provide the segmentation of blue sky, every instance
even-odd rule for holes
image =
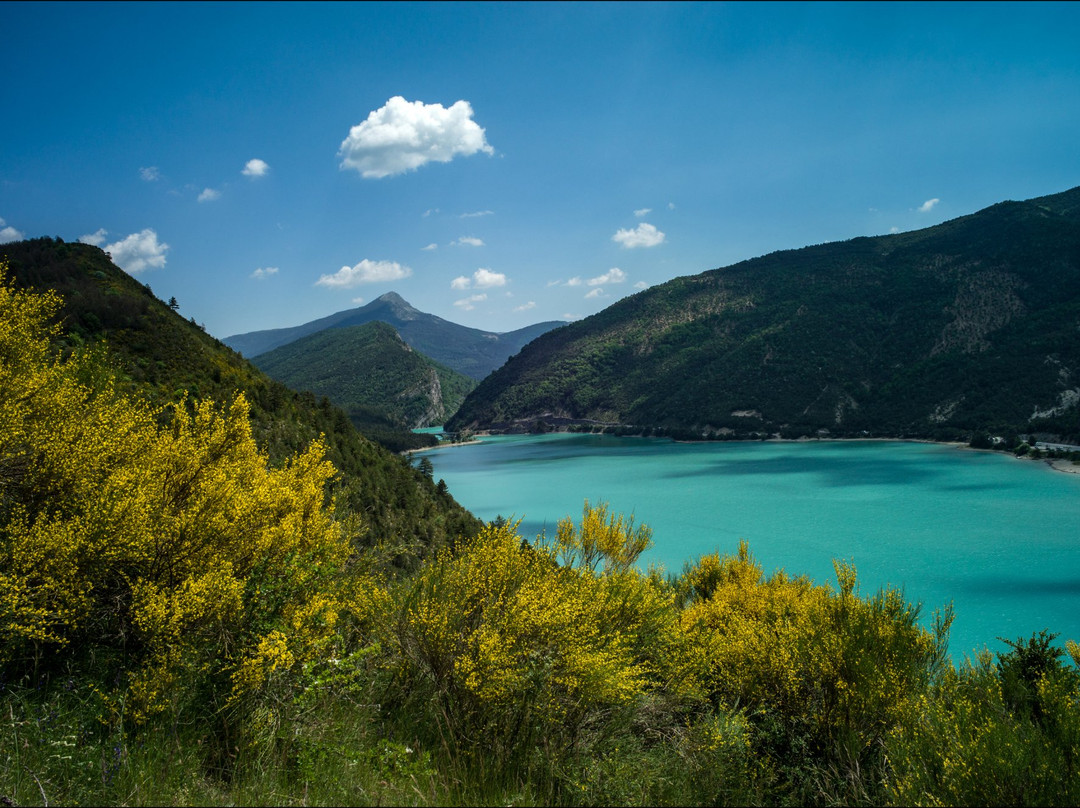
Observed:
[[[497,331],[591,314],[640,288],[781,249],[928,226],[1009,199],[1024,199],[1080,186],[1080,3],[697,4],[347,3],[137,4],[1,3],[0,241],[48,234],[100,243],[124,267],[217,336],[299,324],[397,291],[418,308],[467,325]]]

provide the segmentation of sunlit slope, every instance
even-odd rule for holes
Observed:
[[[255,357],[252,362],[271,376],[298,390],[309,390],[319,396],[325,396],[356,418],[371,410],[384,413],[407,429],[441,424],[454,413],[476,384],[474,380],[437,363],[407,345],[389,324],[376,321],[364,325],[323,330]]]
[[[180,400],[186,390],[193,397],[226,402],[241,390],[250,404],[253,433],[257,443],[277,463],[303,449],[321,434],[325,436],[328,457],[339,472],[334,487],[342,512],[356,512],[362,520],[365,542],[403,543],[414,548],[435,545],[477,529],[479,522],[404,460],[358,433],[344,411],[309,393],[297,393],[270,377],[155,297],[149,288],[122,271],[97,247],[42,238],[0,245],[0,256],[8,256],[12,280],[19,286],[40,291],[52,289],[64,296],[63,323],[68,347],[103,344],[126,381],[127,391],[158,405]]]
[[[1076,403],[1080,398],[1080,189],[1023,202],[1005,202],[934,227],[903,234],[862,238],[780,252],[662,284],[623,300],[596,315],[540,337],[474,390],[448,428],[534,428],[539,421],[566,418],[657,429],[685,437],[710,434],[863,435],[950,437],[978,430],[1002,432],[1036,429],[1075,438],[1080,430]]]

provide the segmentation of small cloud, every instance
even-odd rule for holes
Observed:
[[[24,233],[11,226],[7,226],[4,220],[0,217],[0,243],[6,243],[21,240],[25,237]]]
[[[669,202],[667,205],[667,209],[670,210],[674,210],[676,206],[674,202]]]
[[[625,248],[652,247],[659,245],[665,240],[665,234],[652,225],[644,222],[634,229],[620,229],[612,236],[612,240],[618,242]]]
[[[899,227],[895,226],[891,226],[889,230],[890,235],[891,234],[897,234],[901,232]]]
[[[594,288],[585,295],[585,299],[596,298],[604,296],[604,292],[602,288]]]
[[[588,280],[587,283],[590,286],[597,286],[610,283],[620,283],[625,281],[627,277],[625,273],[621,269],[614,267],[604,274]]]
[[[409,102],[399,95],[389,99],[384,106],[369,113],[366,120],[351,128],[339,151],[341,169],[355,169],[365,178],[381,178],[413,171],[430,162],[448,162],[458,155],[469,156],[478,152],[493,154],[494,150],[486,141],[485,130],[473,120],[473,109],[467,101],[460,100],[446,109],[440,104],[426,104],[419,101]]]
[[[197,200],[199,203],[217,200],[221,196],[220,192],[212,188],[206,187],[199,195]]]
[[[470,236],[460,237],[456,242],[451,242],[451,246],[471,246],[476,247],[485,246],[484,241],[478,238]]]
[[[633,286],[634,289],[641,290],[648,288],[648,284],[643,281],[638,281]]]
[[[139,170],[140,176],[143,181],[149,182],[153,182],[160,179],[160,172],[158,166],[151,166],[147,167],[141,167]]]
[[[473,274],[471,279],[466,276],[460,276],[451,281],[451,289],[463,290],[475,287],[476,289],[499,287],[506,286],[507,278],[505,274],[491,271],[487,268],[479,268]]]
[[[561,318],[562,319],[568,321],[574,321],[580,319],[581,315],[574,314],[568,313],[564,313]]]
[[[352,298],[352,303],[356,304],[360,304],[364,303],[365,298],[361,297],[354,297],[356,298]]]
[[[475,294],[463,299],[455,301],[453,305],[465,311],[470,311],[475,308],[475,304],[486,300],[488,295],[481,293],[483,294]]]
[[[534,301],[530,301],[526,303],[516,307],[513,310],[513,312],[521,312],[533,309],[538,305]]]
[[[332,288],[351,288],[365,283],[388,282],[408,278],[412,273],[411,268],[392,261],[372,261],[368,259],[364,259],[352,267],[344,266],[337,272],[331,275],[327,274],[323,275],[317,280],[315,285],[320,285]]]
[[[440,212],[438,208],[430,209],[425,211],[422,215],[423,218],[427,218],[434,214],[436,214]]]
[[[494,214],[494,211],[488,210],[483,210],[481,211],[469,212],[460,214],[459,218],[465,219],[466,218],[473,218],[486,216]]]
[[[933,198],[925,201],[918,209],[919,212],[924,213],[931,211],[941,200],[937,198]]]
[[[571,278],[566,282],[566,286],[573,287],[580,286],[583,282],[580,277],[574,276],[576,277]]]
[[[634,217],[641,218],[653,211],[651,208],[641,208],[643,209],[638,209],[634,211]]]
[[[88,234],[81,236],[78,240],[79,242],[95,246],[101,246],[106,240],[107,232],[104,228],[100,228],[92,234]]]
[[[245,176],[253,178],[263,177],[269,172],[270,168],[266,162],[260,159],[256,158],[248,161],[245,165],[241,172]]]
[[[437,243],[431,243],[421,249],[425,251],[432,251],[437,249],[438,247]]]
[[[152,229],[148,228],[136,233],[129,235],[123,239],[105,246],[104,250],[110,254],[114,263],[130,274],[134,275],[149,268],[163,268],[166,262],[165,254],[169,248],[167,244],[159,241],[156,232]]]
[[[251,277],[257,280],[263,280],[276,274],[280,271],[278,267],[267,267],[265,268],[257,268],[251,275]]]

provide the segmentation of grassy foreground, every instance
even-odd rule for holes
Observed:
[[[318,441],[283,464],[273,463],[255,445],[243,395],[224,405],[192,400],[156,408],[118,390],[100,356],[90,351],[61,359],[52,350],[54,299],[0,286],[0,802],[7,804],[1076,804],[1080,799],[1080,647],[1056,648],[1046,632],[1012,644],[1010,652],[953,666],[946,653],[948,611],[926,631],[899,592],[860,593],[854,568],[838,562],[835,586],[762,570],[744,544],[732,556],[706,555],[673,577],[634,565],[651,540],[649,528],[586,503],[580,521],[560,521],[555,535],[527,542],[512,524],[494,524],[426,555],[415,568],[393,563],[397,549],[364,532],[358,519],[327,496],[334,471]]]

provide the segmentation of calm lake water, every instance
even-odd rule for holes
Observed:
[[[956,661],[984,646],[995,652],[1006,649],[997,637],[1015,639],[1045,628],[1080,641],[1080,476],[1051,471],[1045,464],[934,444],[867,441],[783,443],[746,442],[682,444],[670,440],[555,434],[542,436],[502,436],[425,453],[456,499],[481,519],[522,518],[522,534],[531,538],[567,515],[579,520],[584,500],[609,503],[613,511],[633,515],[654,530],[654,545],[643,558],[677,573],[687,561],[717,550],[731,554],[743,538],[767,573],[779,568],[835,585],[832,559],[853,560],[864,596],[888,584],[902,589],[909,600],[923,604],[923,623],[930,626],[933,610],[951,601],[956,609],[949,650]]]

